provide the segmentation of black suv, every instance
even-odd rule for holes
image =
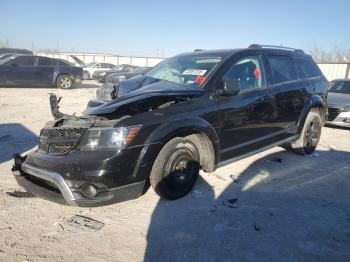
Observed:
[[[65,115],[58,111],[57,98],[51,95],[51,109],[55,118],[42,129],[38,149],[25,157],[15,156],[14,174],[19,183],[33,192],[45,192],[46,197],[51,196],[55,200],[63,199],[70,205],[91,206],[111,203],[138,197],[147,190],[149,183],[159,195],[168,199],[175,199],[185,196],[193,187],[200,171],[212,172],[218,167],[249,155],[280,145],[301,154],[312,154],[318,144],[327,109],[327,81],[311,57],[300,50],[280,47],[253,45],[248,48],[242,49],[207,51],[198,51],[182,54],[165,60],[144,75],[125,80],[124,84],[135,86],[135,90],[123,96],[89,109],[85,115],[79,117]]]

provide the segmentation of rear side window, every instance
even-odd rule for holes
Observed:
[[[272,79],[272,84],[275,84],[289,81],[298,80],[298,74],[296,68],[296,67],[292,58],[288,56],[272,55],[268,55],[267,58],[270,67],[270,71]]]
[[[322,75],[321,71],[320,70],[317,65],[313,61],[305,59],[297,58],[295,60],[299,67],[303,78],[316,77]]]
[[[43,57],[39,57],[38,60],[38,65],[41,66],[56,66],[57,64],[56,60],[55,60],[48,58]]]
[[[34,57],[30,56],[20,56],[16,58],[15,58],[13,62],[19,66],[34,66]]]

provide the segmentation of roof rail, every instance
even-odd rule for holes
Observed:
[[[297,52],[303,53],[305,52],[301,49],[299,49],[288,47],[282,46],[268,45],[252,44],[247,48],[269,48],[278,49],[289,50]]]
[[[194,50],[192,51],[194,52],[203,51],[203,49],[196,49]]]

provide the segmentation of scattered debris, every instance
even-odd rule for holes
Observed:
[[[270,160],[273,162],[275,162],[282,163],[282,159],[278,157],[274,157]]]
[[[264,161],[268,163],[275,162],[282,163],[282,159],[278,157],[274,157],[270,159],[268,159],[264,158]]]
[[[308,156],[315,158],[319,157],[319,154],[316,152],[315,152],[310,155]]]
[[[5,251],[1,249],[0,248],[0,253],[5,253]]]
[[[21,198],[30,198],[35,197],[32,193],[28,192],[18,191],[15,191],[11,192],[6,192],[7,195],[12,197]]]
[[[212,175],[219,179],[223,181],[226,181],[226,179],[215,173],[212,173]]]
[[[269,213],[270,216],[274,216],[274,213],[272,212]]]
[[[254,223],[254,230],[258,232],[260,231],[260,226],[256,223]]]
[[[338,148],[337,147],[333,145],[329,145],[319,144],[322,146],[326,148],[330,149],[330,151],[334,151]]]
[[[230,177],[233,181],[233,182],[237,184],[241,184],[242,183],[240,179],[236,177],[238,176],[235,175],[230,175]]]
[[[71,225],[90,232],[94,231],[98,231],[103,228],[104,224],[102,222],[92,219],[91,218],[79,215],[74,215],[74,216],[68,219],[67,222],[67,223]]]
[[[206,195],[201,191],[196,189],[196,191],[195,189],[192,193],[192,196],[195,198],[202,198]]]
[[[224,206],[231,208],[238,208],[239,206],[238,204],[237,206],[238,198],[234,198],[232,199],[224,200],[223,203]]]

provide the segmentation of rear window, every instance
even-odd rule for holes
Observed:
[[[41,66],[56,66],[57,64],[56,60],[51,59],[49,58],[43,57],[39,57],[38,60],[38,65]]]
[[[315,77],[323,75],[322,74],[320,70],[316,64],[312,61],[306,59],[296,58],[296,63],[299,65],[303,78]]]
[[[270,68],[272,79],[272,84],[275,84],[289,81],[298,80],[298,75],[294,62],[292,58],[288,56],[272,55],[268,55],[267,58]]]
[[[14,63],[18,65],[19,66],[34,66],[34,57],[30,56],[20,56],[16,58],[15,58],[13,62]]]

